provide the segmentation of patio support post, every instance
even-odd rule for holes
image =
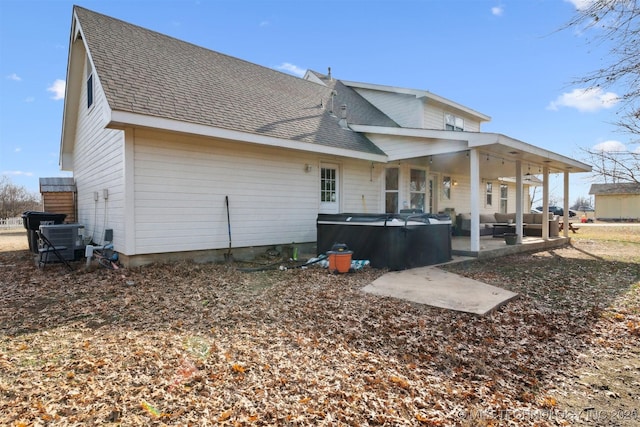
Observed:
[[[478,149],[469,149],[470,175],[470,208],[471,212],[470,249],[473,252],[479,252],[480,248],[480,232],[479,221],[480,199],[480,166]]]
[[[549,206],[549,168],[545,165],[543,168],[543,209],[542,233],[542,240],[549,240],[549,224],[548,220]],[[546,212],[546,218],[544,215]],[[547,220],[544,219],[547,218]]]
[[[569,174],[567,170],[564,173],[564,204],[563,208],[564,212],[564,216],[562,220],[564,224],[563,231],[563,236],[568,238],[569,227],[568,225],[570,216],[569,211]]]
[[[523,194],[522,171],[522,167],[521,160],[516,160],[516,222],[517,244],[521,244],[523,236]]]

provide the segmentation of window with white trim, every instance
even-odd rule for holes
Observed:
[[[86,82],[87,96],[87,108],[89,108],[93,105],[94,97],[93,68],[92,70],[91,62],[87,56],[86,63],[86,72],[87,78]]]
[[[445,113],[445,130],[458,131],[464,131],[464,119],[460,117],[453,115],[454,114]]]
[[[450,200],[451,198],[451,190],[452,180],[450,176],[443,176],[442,183],[442,188],[443,200]]]
[[[386,168],[385,171],[385,213],[398,213],[399,193],[399,168]]]
[[[426,171],[418,169],[411,169],[410,174],[410,208],[425,211],[425,202],[427,191],[427,186]]]
[[[500,184],[500,212],[503,213],[507,213],[508,211],[507,201],[508,199],[508,185],[506,184]]]
[[[326,213],[331,214],[338,213],[340,209],[340,172],[338,164],[325,163],[321,163],[320,170],[320,213]]]
[[[485,187],[485,206],[488,207],[492,206],[492,195],[493,186],[491,181],[487,181]]]
[[[337,170],[333,168],[324,168],[324,166],[321,170],[321,202],[337,202]]]

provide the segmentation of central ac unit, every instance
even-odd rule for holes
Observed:
[[[84,252],[83,234],[84,226],[79,224],[59,224],[57,225],[40,225],[40,231],[54,246],[67,248],[59,252],[65,260],[75,260],[79,259],[83,256]]]

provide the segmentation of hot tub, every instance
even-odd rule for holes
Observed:
[[[372,267],[399,270],[441,263],[451,260],[451,223],[449,215],[417,214],[379,214],[343,213],[341,214],[319,214],[317,220],[317,245],[318,253],[327,253],[335,243],[345,243],[353,253],[353,259],[369,260]]]

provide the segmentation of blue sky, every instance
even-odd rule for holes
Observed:
[[[339,79],[427,90],[493,117],[481,130],[500,133],[579,160],[585,159],[580,147],[609,146],[637,150],[630,137],[616,130],[616,95],[625,92],[614,88],[584,93],[583,88],[570,82],[608,63],[608,46],[588,42],[592,34],[571,30],[558,31],[571,19],[577,7],[589,0],[350,0],[298,1],[190,0],[174,1],[62,0],[34,1],[0,0],[0,172],[31,191],[38,192],[38,177],[69,175],[59,170],[58,160],[71,15],[74,4],[223,53],[299,76],[307,69],[325,72],[330,65],[333,75]],[[587,196],[591,180],[586,174],[571,175],[570,204],[579,196]],[[551,195],[562,201],[561,178],[551,180]]]

